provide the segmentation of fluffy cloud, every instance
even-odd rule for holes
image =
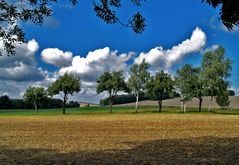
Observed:
[[[92,85],[97,79],[100,75],[107,71],[114,71],[112,70],[119,71],[126,71],[128,68],[127,62],[131,59],[134,54],[133,52],[121,54],[119,54],[119,56],[117,51],[111,51],[110,48],[106,47],[105,48],[92,51],[89,52],[86,57],[76,56],[73,59],[72,64],[71,66],[60,69],[59,73],[62,74],[66,72],[72,72],[80,75],[81,79],[82,80],[84,84],[88,84]]]
[[[193,32],[190,38],[175,46],[170,49],[166,50],[164,50],[162,46],[157,47],[152,49],[148,52],[146,53],[142,52],[135,60],[135,63],[140,63],[145,59],[152,67],[156,68],[160,68],[169,69],[170,67],[178,62],[187,55],[191,53],[194,53],[200,51],[205,46],[206,42],[206,36],[204,32],[199,28],[197,27]]]
[[[0,95],[6,94],[10,96],[12,98],[21,98],[25,90],[30,86],[40,86],[47,87],[52,81],[56,80],[57,73],[51,73],[38,67],[37,64],[35,57],[35,53],[39,50],[39,46],[36,40],[33,39],[29,41],[30,42],[19,44],[21,43],[16,43],[16,54],[14,55],[7,56],[3,49],[3,44],[1,40],[0,43],[0,49],[2,52],[3,56],[0,56]]]
[[[38,81],[17,81],[1,80],[0,78],[0,95],[7,95],[11,98],[22,98],[23,95],[26,89],[30,86],[41,86],[47,88],[51,82],[55,81],[56,79],[57,78],[49,74],[49,76],[46,76],[44,80]],[[57,76],[56,73],[55,76]],[[50,77],[51,76],[53,77]]]
[[[73,55],[72,53],[67,51],[68,52],[62,52],[64,51],[57,49],[59,48],[46,48],[48,49],[44,49],[41,53],[41,56],[42,60],[46,63],[51,64],[58,67],[63,67],[68,66],[70,65],[72,61]]]
[[[61,68],[54,73],[45,71],[37,66],[35,54],[39,48],[38,44],[34,39],[25,44],[19,44],[16,49],[16,55],[8,57],[4,55],[5,56],[0,57],[0,93],[7,93],[10,97],[19,98],[28,86],[40,86],[47,87],[49,83],[57,79],[58,76],[63,74],[66,72],[71,72],[80,76],[81,80],[81,92],[69,98],[78,101],[98,102],[102,98],[107,97],[106,92],[99,95],[95,91],[96,85],[96,81],[100,75],[107,71],[123,71],[124,75],[127,77],[131,61],[135,53],[131,52],[127,53],[118,53],[118,51],[113,51],[108,47],[91,51],[85,56],[76,55],[74,58],[72,52],[64,52],[56,48],[52,48],[44,49],[41,53],[41,59],[45,62]],[[206,42],[206,36],[202,30],[197,27],[193,32],[191,38],[184,41],[180,44],[168,50],[164,50],[163,47],[157,47],[152,49],[146,53],[140,53],[138,57],[134,58],[136,63],[140,63],[145,58],[147,62],[149,62],[154,69],[159,67],[168,69],[187,55],[187,54],[199,51],[203,48]],[[1,41],[0,43],[0,48],[2,48]]]
[[[16,47],[16,53],[15,55],[7,56],[3,49],[3,44],[1,40],[0,43],[0,48],[2,52],[3,56],[0,57],[0,79],[3,80],[25,81],[38,81],[43,80],[45,76],[44,72],[41,68],[37,68],[37,65],[35,61],[35,54],[39,48],[39,46],[37,42],[33,39],[34,40],[31,40],[27,43],[17,44]]]
[[[104,72],[109,71],[122,71],[126,75],[129,67],[127,63],[132,57],[135,54],[132,52],[120,54],[119,55],[117,51],[111,51],[109,47],[105,47],[105,48],[92,51],[91,51],[84,57],[79,56],[75,56],[72,61],[72,65],[68,67],[64,67],[59,70],[59,75],[61,75],[65,73],[66,72],[74,73],[79,75],[81,79],[81,93],[77,94],[70,98],[74,100],[81,101],[85,101],[98,103],[101,98],[103,98],[107,97],[106,93],[103,93],[99,95],[96,92],[96,82],[99,76],[103,74]]]

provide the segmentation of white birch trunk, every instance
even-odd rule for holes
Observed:
[[[136,98],[136,102],[135,109],[135,113],[137,113],[138,103],[138,99],[139,97],[137,93]]]
[[[186,108],[187,104],[188,103],[184,102],[183,111],[184,114],[186,112]]]
[[[209,112],[211,112],[212,106],[213,97],[211,97],[210,104],[208,111]]]

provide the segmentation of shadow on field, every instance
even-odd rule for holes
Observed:
[[[185,139],[169,140],[160,140],[150,141],[143,143],[135,142],[136,147],[126,150],[89,151],[86,151],[66,153],[60,153],[54,150],[40,149],[11,149],[7,147],[1,146],[0,151],[0,164],[238,164],[239,160],[239,138],[225,138],[205,137],[200,138]],[[126,142],[130,144],[132,143]]]

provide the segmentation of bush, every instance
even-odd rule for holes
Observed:
[[[220,109],[224,109],[224,108],[229,106],[231,101],[229,99],[228,92],[224,92],[220,93],[216,98],[216,100],[217,104],[222,108]]]

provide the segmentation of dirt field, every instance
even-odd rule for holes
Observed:
[[[163,106],[180,106],[181,104],[180,102],[180,98],[173,98],[175,99],[171,99],[165,100],[163,102]],[[230,96],[231,103],[230,104],[229,108],[235,109],[239,109],[239,96]],[[193,98],[192,101],[188,102],[187,105],[189,107],[198,107],[199,102],[197,98]],[[210,97],[205,97],[203,98],[202,107],[207,108],[209,107],[210,103]],[[150,101],[146,100],[148,101],[143,101],[139,102],[139,105],[158,105],[158,102],[156,101]],[[212,106],[214,108],[220,108],[217,104],[214,98]],[[136,104],[134,103],[130,103],[126,104],[122,104],[118,106],[123,106],[127,105],[128,106],[133,106]]]
[[[223,115],[197,115],[181,114],[176,115],[138,114],[140,115],[130,114],[105,115],[58,116],[46,117],[47,116],[25,117],[0,117],[0,164],[100,164],[209,164],[238,164],[239,160],[239,116]]]

